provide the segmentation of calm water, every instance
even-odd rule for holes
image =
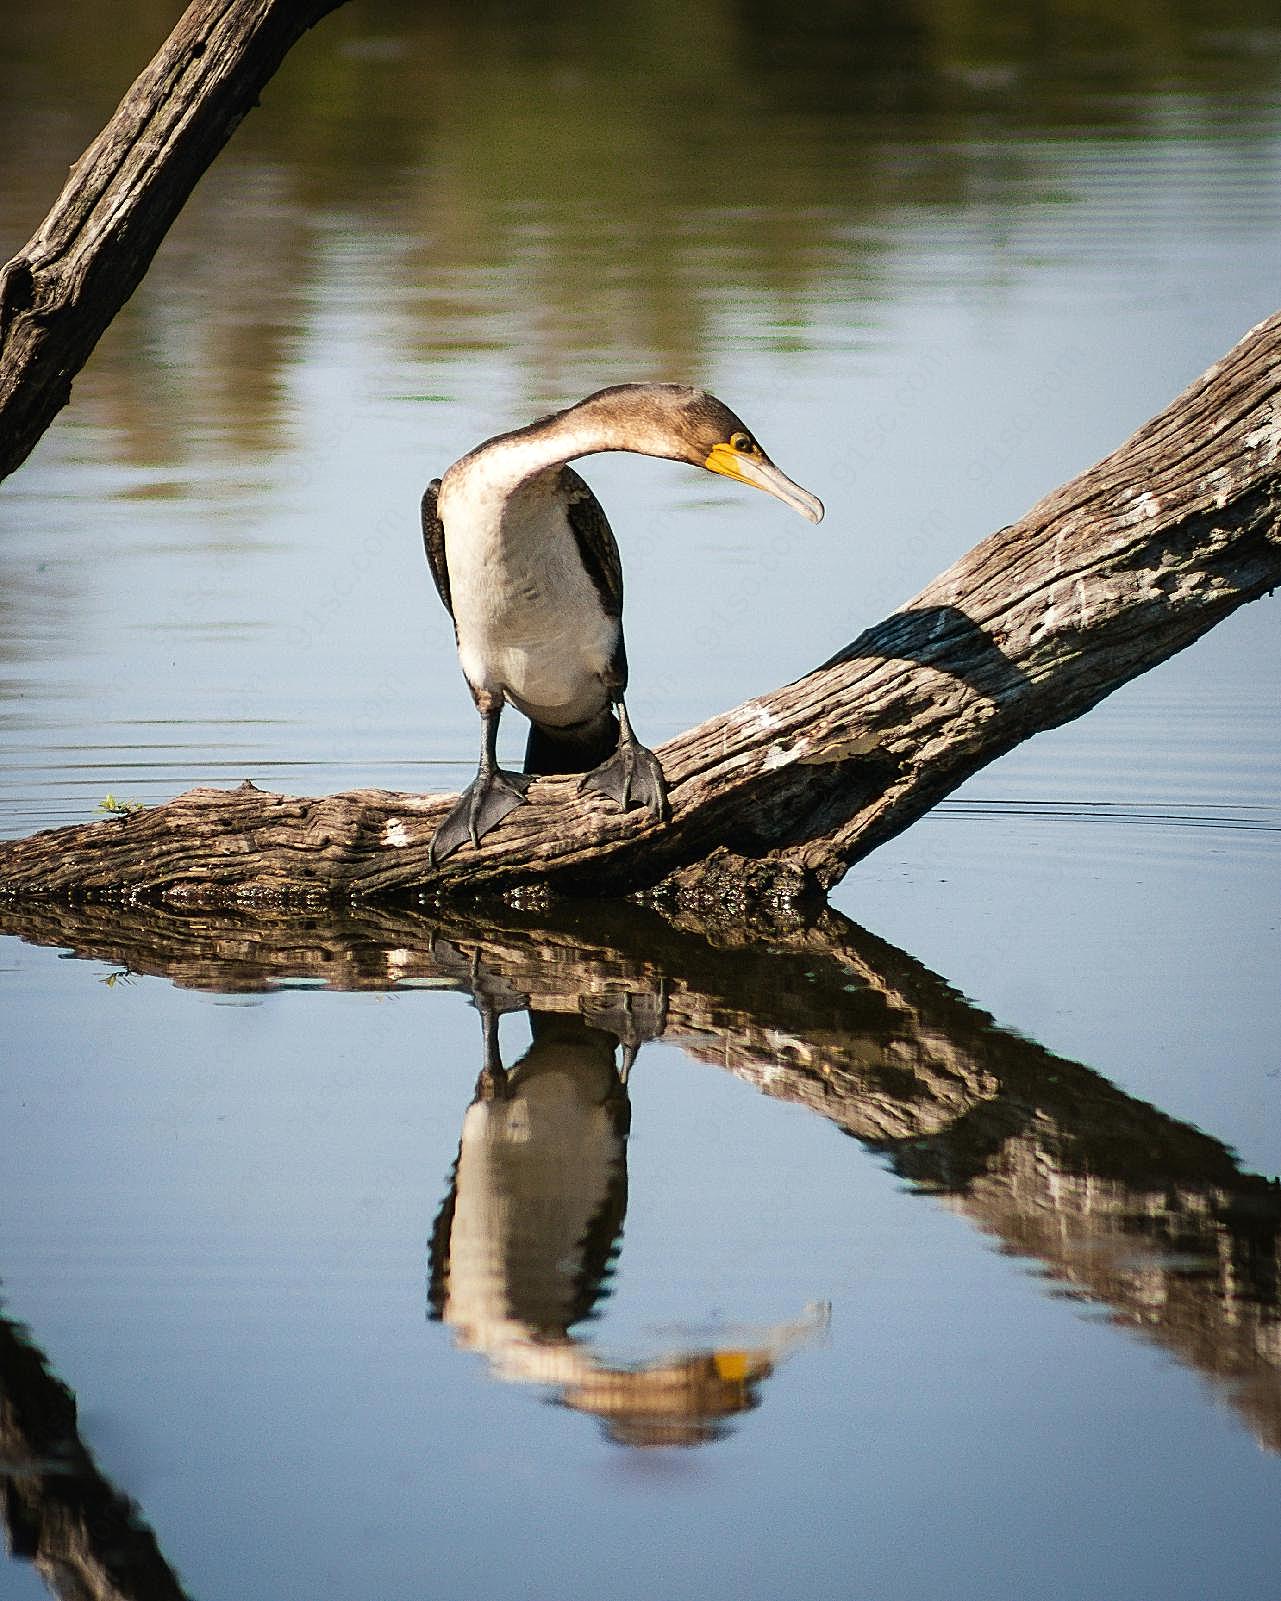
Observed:
[[[1257,603],[1075,724],[1017,750],[850,874],[820,928],[742,949],[629,912],[566,912],[553,925],[372,915],[265,925],[209,918],[0,914],[0,1287],[0,1463],[12,1469],[0,1597],[61,1594],[52,1509],[132,1561],[105,1594],[215,1598],[721,1596],[1261,1598],[1275,1594],[1281,1478],[1281,1059],[1276,1048],[1281,881],[1281,650],[1276,600]],[[1268,4],[1143,8],[918,4],[875,26],[826,11],[799,25],[783,7],[542,7],[537,27],[502,9],[361,2],[304,40],[200,189],[34,457],[0,491],[0,827],[8,836],[92,816],[105,794],[153,802],[199,782],[457,789],[475,762],[476,724],[417,542],[421,485],[479,439],[614,380],[684,378],[719,392],[829,510],[816,531],[763,497],[666,463],[605,457],[584,469],[615,523],[627,568],[633,715],[651,744],[814,664],[1148,418],[1281,300],[1281,31]],[[62,0],[7,22],[0,54],[0,255],[17,248],[178,7],[139,2],[104,35],[98,7]],[[159,1547],[146,1556],[119,1497],[131,1497]]]

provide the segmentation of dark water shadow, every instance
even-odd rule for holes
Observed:
[[[152,1530],[142,1521],[138,1507],[102,1473],[79,1435],[75,1398],[69,1388],[52,1374],[46,1358],[20,1326],[0,1316],[0,1492],[10,1555],[32,1563],[52,1595],[67,1601],[186,1601],[187,1595],[161,1553]]]
[[[1243,1169],[1223,1142],[1124,1093],[1100,1075],[1003,1028],[913,958],[829,910],[807,927],[714,929],[621,903],[541,912],[356,910],[306,917],[109,907],[29,907],[0,911],[0,930],[178,984],[216,990],[264,990],[301,976],[344,989],[381,989],[421,981],[471,994],[482,1013],[477,1100],[464,1111],[460,1157],[432,1244],[431,1305],[464,1342],[484,1351],[496,1371],[525,1360],[516,1343],[560,1354],[567,1367],[544,1378],[561,1399],[610,1421],[608,1389],[617,1379],[578,1328],[602,1294],[625,1200],[626,1070],[646,1041],[658,1037],[776,1097],[805,1106],[882,1156],[889,1168],[922,1195],[941,1198],[1008,1253],[1029,1260],[1051,1294],[1073,1297],[1207,1376],[1262,1446],[1281,1452],[1281,1184]],[[546,1170],[580,1159],[597,1176],[560,1200],[554,1228],[577,1239],[549,1278],[546,1247],[508,1234],[481,1250],[458,1233],[460,1210],[481,1217],[494,1191],[494,1149],[468,1133],[530,1104],[548,1074],[573,1062],[574,1102],[548,1139]],[[494,1018],[511,1009],[530,1011],[535,1039],[522,1061],[506,1069],[496,1057]],[[726,1370],[745,1382],[773,1365],[770,1339]],[[725,1414],[691,1405],[685,1421],[713,1435]],[[546,1182],[509,1174],[508,1185]],[[708,1350],[674,1358],[708,1362]]]

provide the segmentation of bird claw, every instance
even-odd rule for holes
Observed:
[[[669,814],[666,797],[666,787],[660,764],[653,752],[637,742],[623,742],[615,753],[580,781],[578,788],[579,794],[600,795],[612,800],[625,811],[635,806],[645,806],[655,821],[665,821]]]
[[[530,777],[495,768],[487,776],[478,775],[460,795],[457,802],[436,831],[429,846],[429,861],[434,867],[468,841],[475,846],[512,811],[526,802],[526,791],[532,781]]]

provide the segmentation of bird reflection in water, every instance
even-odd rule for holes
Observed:
[[[432,1316],[452,1326],[458,1346],[484,1353],[495,1377],[545,1386],[558,1404],[599,1418],[609,1439],[631,1447],[694,1446],[721,1438],[732,1418],[757,1406],[759,1387],[786,1353],[827,1326],[827,1308],[809,1308],[799,1318],[732,1345],[676,1350],[637,1364],[611,1364],[574,1327],[592,1316],[603,1295],[620,1242],[627,1202],[628,1077],[641,1042],[663,1032],[662,998],[652,995],[584,999],[591,1016],[529,1009],[532,1040],[521,1060],[508,1070],[499,1059],[497,995],[481,987],[475,992],[484,1027],[484,1061],[473,1102],[466,1112],[450,1189],[437,1218],[431,1242],[429,1299]]]

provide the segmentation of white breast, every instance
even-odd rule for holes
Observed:
[[[583,565],[559,495],[555,491],[557,471],[546,472],[512,489],[503,478],[480,456],[445,475],[437,507],[443,524],[460,658],[466,678],[477,688],[502,694],[541,723],[565,726],[596,714],[608,698],[604,683],[618,638],[619,624],[604,614],[595,588]]]

